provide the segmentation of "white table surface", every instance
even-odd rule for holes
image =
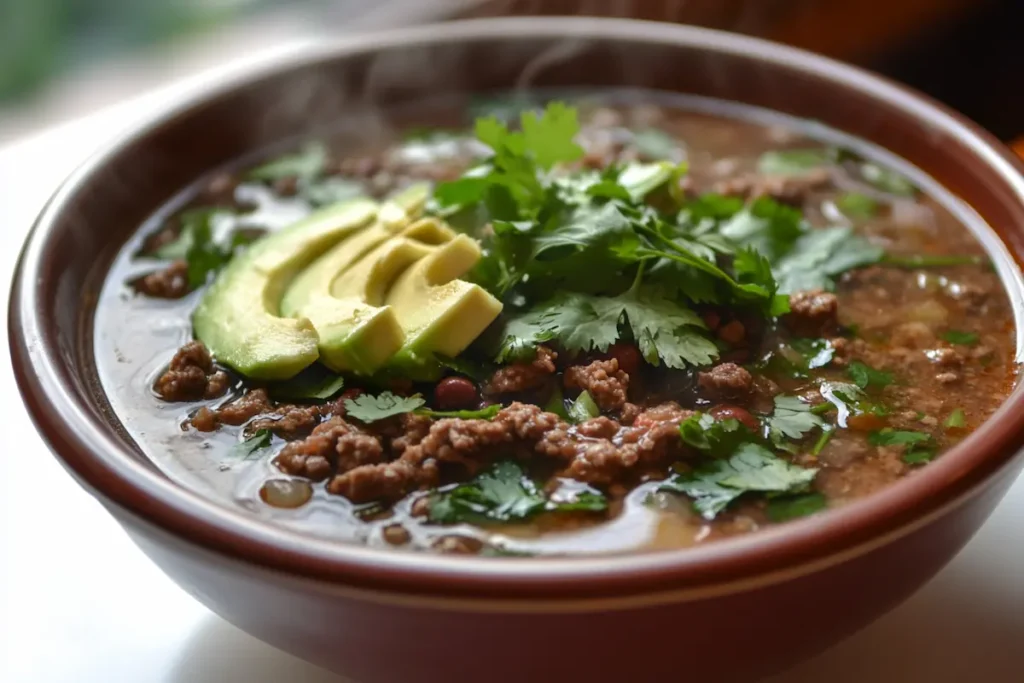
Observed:
[[[341,679],[264,644],[221,620],[177,587],[137,550],[113,519],[60,468],[34,431],[15,390],[7,352],[0,361],[0,413],[3,423],[0,474],[0,683],[341,683]],[[775,679],[770,683],[956,682],[973,680],[996,683],[1024,680],[1024,482],[1023,478],[964,552],[934,580],[900,608],[839,646]],[[0,150],[0,293],[6,304],[11,275],[21,242],[36,212],[62,177],[103,138],[113,134],[143,111],[161,106],[173,87]]]

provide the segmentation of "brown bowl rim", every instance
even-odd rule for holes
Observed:
[[[670,592],[677,598],[780,580],[867,551],[941,515],[976,493],[1013,459],[1024,439],[1024,391],[1019,385],[986,423],[934,463],[883,491],[822,515],[703,546],[659,553],[556,559],[453,557],[383,550],[316,539],[277,527],[208,500],[136,461],[114,438],[113,428],[88,414],[55,372],[61,351],[56,340],[43,332],[44,307],[35,295],[36,278],[49,244],[48,234],[78,184],[102,168],[106,159],[179,111],[274,71],[375,50],[379,47],[473,40],[489,36],[600,38],[686,45],[717,52],[751,55],[825,79],[834,87],[856,89],[887,100],[916,118],[955,134],[1006,181],[1015,203],[1024,206],[1024,186],[1019,159],[992,136],[957,113],[905,87],[852,66],[764,40],[708,29],[635,20],[567,17],[477,19],[400,29],[300,47],[271,63],[254,59],[255,66],[213,86],[206,80],[171,110],[148,116],[77,169],[56,192],[37,219],[19,259],[9,307],[9,339],[16,378],[31,417],[55,454],[81,483],[116,513],[119,508],[181,539],[246,562],[298,576],[329,581],[370,593],[450,599],[568,601],[649,596]]]

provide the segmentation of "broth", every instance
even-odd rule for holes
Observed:
[[[326,483],[301,475],[313,472],[307,452],[281,465],[286,442],[306,443],[311,428],[344,412],[342,399],[333,397],[311,412],[302,403],[293,415],[273,404],[239,419],[216,411],[266,383],[249,381],[228,368],[220,381],[226,391],[206,399],[195,395],[187,400],[164,400],[175,390],[162,378],[178,349],[193,339],[192,312],[207,293],[204,285],[177,298],[190,274],[185,266],[167,276],[168,261],[153,253],[180,243],[183,209],[221,206],[222,214],[206,218],[214,243],[220,235],[247,234],[250,238],[284,228],[312,212],[310,197],[364,194],[380,198],[421,179],[437,183],[454,181],[489,150],[473,139],[466,119],[454,130],[412,138],[407,131],[370,142],[344,130],[331,139],[316,187],[292,176],[245,180],[246,170],[228,169],[201,180],[159,211],[121,251],[107,277],[95,318],[94,347],[102,383],[112,408],[144,453],[173,479],[227,505],[299,532],[368,545],[484,554],[589,554],[688,547],[843,505],[913,473],[979,426],[1010,392],[1016,377],[1014,315],[976,237],[954,216],[957,200],[934,190],[930,195],[875,160],[867,147],[849,151],[849,141],[839,150],[834,133],[737,106],[652,93],[573,94],[584,124],[579,140],[588,152],[570,167],[580,174],[614,164],[687,162],[686,174],[675,173],[669,199],[656,190],[642,198],[667,221],[695,226],[683,242],[738,272],[739,255],[715,251],[714,232],[775,250],[770,231],[794,224],[788,217],[795,207],[814,231],[830,226],[850,227],[860,240],[828,256],[834,263],[859,250],[873,256],[826,276],[835,293],[793,290],[788,312],[768,315],[699,299],[698,281],[666,297],[686,301],[686,309],[698,317],[675,338],[645,346],[630,308],[611,330],[619,329],[617,345],[574,353],[558,343],[540,344],[557,352],[557,360],[504,362],[517,370],[470,383],[485,399],[507,406],[515,399],[568,415],[559,419],[566,436],[544,447],[551,452],[575,449],[568,460],[523,455],[522,437],[483,437],[482,419],[518,419],[503,413],[474,419],[472,460],[462,469],[438,456],[421,461],[441,470],[430,488],[414,477],[407,493],[382,504],[354,492],[359,481],[344,475],[335,461]],[[457,484],[478,481],[494,463],[507,457],[537,482],[535,491],[515,470],[505,481],[519,484],[511,504],[533,505],[531,514],[499,520],[488,503],[475,516],[450,512],[481,490],[451,490]],[[671,258],[600,274],[584,296],[628,295],[631,280],[646,285]],[[346,376],[345,390],[421,394],[429,407],[443,408],[437,382],[382,382]],[[379,429],[424,430],[444,417],[390,418],[350,430],[368,433],[385,447],[384,465],[395,442]],[[769,483],[735,471],[727,482],[723,467],[742,467],[741,448],[778,477]],[[667,368],[673,348],[684,356],[700,347],[719,356],[705,367]],[[813,252],[792,257],[787,277],[796,283],[825,267]],[[543,276],[522,278],[512,290],[531,304],[542,299]],[[573,423],[574,397],[584,389],[601,415]],[[424,516],[424,501],[445,499],[448,517],[434,511]],[[616,454],[614,466],[598,460],[598,446]],[[538,453],[554,429],[527,442]],[[474,227],[487,246],[494,224]],[[520,314],[507,298],[502,321]],[[735,274],[737,297],[751,281]],[[559,411],[550,393],[565,392]],[[459,228],[458,212],[444,217]]]

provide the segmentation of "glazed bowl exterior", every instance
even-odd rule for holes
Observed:
[[[764,41],[706,30],[625,20],[524,18],[471,21],[409,29],[306,48],[217,84],[201,86],[173,110],[141,123],[80,168],[53,197],[36,224],[21,257],[10,304],[10,342],[18,384],[39,430],[68,471],[110,510],[140,547],[187,591],[232,623],[273,645],[362,682],[426,683],[436,681],[645,681],[666,677],[721,681],[748,680],[786,668],[857,630],[905,599],[956,554],[988,516],[1019,472],[1024,431],[1024,399],[1019,388],[987,423],[939,460],[877,495],[823,515],[702,547],[643,555],[566,559],[444,557],[343,545],[285,531],[203,498],[171,481],[144,457],[112,415],[96,376],[90,331],[96,296],[112,257],[148,214],[199,176],[267,144],[318,131],[345,116],[378,121],[378,110],[435,96],[469,99],[474,93],[534,87],[636,87],[715,97],[815,120],[888,149],[915,164],[961,199],[993,229],[987,244],[1015,302],[1020,302],[1019,264],[1024,258],[1024,187],[1015,158],[981,129],[917,94],[853,68]]]

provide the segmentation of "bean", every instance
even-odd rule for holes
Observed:
[[[260,497],[267,504],[273,507],[289,509],[297,508],[308,502],[312,495],[312,488],[309,482],[301,480],[279,479],[270,479],[264,483],[260,490]]]
[[[382,529],[382,534],[385,541],[391,545],[405,545],[411,540],[411,536],[408,530],[400,524],[390,524]]]
[[[478,391],[473,382],[463,377],[453,376],[442,379],[434,389],[434,403],[440,410],[454,410],[471,408],[477,405],[480,399]]]
[[[718,337],[722,340],[731,345],[736,345],[743,341],[745,334],[745,327],[739,320],[733,320],[720,328],[717,332]]]
[[[631,344],[618,343],[611,346],[609,350],[610,356],[618,361],[619,369],[623,371],[628,375],[633,375],[639,370],[643,362],[643,358],[636,346]]]
[[[744,408],[729,404],[721,404],[710,409],[708,412],[716,421],[721,421],[729,419],[734,419],[747,427],[751,430],[757,432],[760,428],[760,424],[757,418]]]

